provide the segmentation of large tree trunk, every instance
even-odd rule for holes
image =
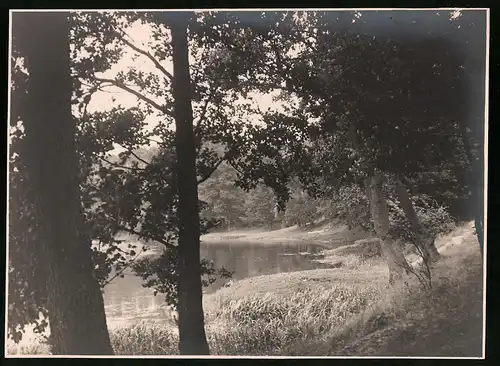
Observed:
[[[202,304],[202,289],[200,263],[200,230],[196,166],[196,153],[193,129],[193,114],[192,110],[188,52],[187,23],[187,13],[175,13],[170,18],[165,19],[171,30],[172,38],[174,73],[173,89],[176,130],[177,172],[179,192],[179,292],[178,296],[179,330],[179,350],[182,355],[201,355],[210,354],[204,327],[204,316]]]
[[[423,258],[426,263],[431,263],[436,261],[441,257],[434,244],[434,238],[424,235],[421,225],[412,202],[411,201],[409,194],[404,184],[400,178],[396,175],[396,188],[399,200],[406,217],[407,217],[416,236],[416,241],[415,243],[421,251]]]
[[[365,193],[368,199],[370,207],[370,212],[374,225],[375,231],[380,241],[381,249],[383,255],[388,263],[389,273],[389,282],[392,286],[397,282],[402,282],[404,271],[408,272],[409,266],[404,255],[401,247],[398,242],[393,239],[390,234],[390,226],[388,208],[382,193],[383,176],[381,172],[375,171],[371,175],[364,179],[364,183]],[[349,124],[348,136],[353,146],[362,158],[362,165],[365,171],[371,171],[370,166],[366,157],[363,153],[362,145],[359,143],[355,124]]]
[[[380,241],[382,252],[387,261],[389,269],[389,284],[401,283],[403,278],[403,271],[408,270],[409,266],[398,242],[391,237],[389,230],[389,218],[387,205],[382,193],[383,176],[379,173],[374,173],[373,177],[365,179],[365,188],[369,199],[371,215],[374,222],[375,231]]]
[[[109,355],[113,353],[107,327],[102,294],[98,283],[93,274],[90,242],[86,236],[81,208],[78,175],[79,171],[75,140],[75,121],[71,112],[72,81],[70,75],[68,13],[55,12],[51,13],[21,13],[14,17],[15,28],[30,76],[23,123],[30,149],[25,152],[28,169],[35,193],[35,205],[41,222],[43,238],[41,242],[45,265],[47,269],[48,308],[53,353],[68,355]]]

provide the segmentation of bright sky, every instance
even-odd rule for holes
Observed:
[[[127,92],[115,87],[107,87],[105,92],[97,92],[93,97],[89,107],[89,111],[108,110],[119,105],[126,107],[138,106],[138,98]],[[99,76],[105,78],[114,79],[118,72],[125,71],[131,67],[135,67],[139,70],[145,73],[153,73],[163,78],[162,74],[151,61],[146,56],[140,55],[132,49],[127,47],[123,58],[109,71]],[[133,44],[144,50],[150,51],[148,46],[152,41],[152,30],[150,25],[137,22],[125,30]],[[397,18],[409,15],[419,16],[419,23],[426,19],[431,19],[426,12],[389,12],[368,12],[372,14],[377,13],[377,17],[379,21],[370,20],[374,24],[381,23],[386,23],[389,18],[392,23]],[[261,110],[266,110],[269,108],[282,111],[282,102],[274,102],[272,94],[253,94],[249,96],[253,101],[253,105],[258,104]],[[170,59],[162,62],[162,66],[173,75],[173,65]],[[148,119],[149,130],[156,124],[158,116],[150,116]],[[461,15],[460,9],[449,11],[450,18],[455,19]],[[148,96],[159,104],[163,104],[163,101],[153,96]],[[353,19],[353,23],[363,15],[358,11]],[[191,54],[190,62],[193,63],[194,59]],[[191,53],[200,51],[190,49]],[[196,105],[194,105],[195,113],[196,119]],[[248,102],[248,99],[240,102]],[[254,117],[258,120],[258,115]]]
[[[130,107],[137,106],[139,102],[138,98],[130,93],[115,87],[111,86],[103,89],[106,91],[99,91],[94,94],[88,107],[88,112],[109,110],[120,105],[123,107]],[[129,47],[126,47],[123,58],[108,71],[97,76],[103,78],[114,79],[119,72],[126,72],[130,67],[134,67],[145,73],[153,73],[163,78],[162,72],[156,68],[152,61],[145,56],[138,53]],[[151,29],[149,25],[136,22],[126,31],[134,45],[144,50],[150,51],[148,44],[151,40]],[[269,108],[283,112],[283,103],[273,101],[273,94],[259,94],[251,93],[248,99],[242,99],[238,102],[252,102],[253,106],[258,105],[263,112]],[[147,129],[150,130],[158,123],[158,116],[152,115],[147,118],[148,125]],[[173,75],[173,63],[168,59],[162,62],[162,66]],[[147,96],[159,104],[164,104],[164,101],[154,96],[149,95]],[[189,58],[192,64],[195,60],[192,53]],[[118,152],[124,150],[115,145],[117,148],[114,152]],[[196,111],[196,105],[192,105],[195,111],[195,119],[197,118]],[[197,52],[199,50],[190,50],[190,53]],[[257,115],[254,117],[256,122],[259,120]]]
[[[137,97],[126,91],[111,86],[105,88],[105,92],[98,92],[94,94],[88,108],[89,112],[109,110],[120,105],[126,108],[140,105],[144,105]],[[114,79],[119,72],[126,72],[130,67],[134,67],[146,74],[151,73],[156,74],[163,79],[163,75],[147,57],[139,54],[130,48],[126,46],[123,58],[107,72],[98,76],[103,78]],[[143,50],[150,51],[149,45],[152,41],[152,30],[150,25],[136,22],[125,31],[132,43]],[[283,102],[273,102],[273,94],[254,94],[249,94],[249,99],[243,100],[242,98],[239,102],[251,102],[254,106],[258,105],[260,109],[264,111],[268,109],[277,110],[283,112]],[[408,14],[420,14],[421,19],[430,18],[420,11],[415,13],[407,12],[398,12],[397,14],[390,12],[376,12],[379,20],[373,24],[386,22],[388,17],[395,18]],[[158,123],[158,115],[152,115],[147,118],[148,125],[147,129],[150,130]],[[162,62],[162,66],[173,75],[173,65],[170,59]],[[455,19],[460,16],[460,11],[456,10],[449,12],[451,19]],[[161,105],[165,102],[154,96],[148,95],[149,98]],[[353,19],[354,22],[361,17],[361,13],[357,13]],[[251,116],[254,121],[258,123],[259,115]],[[196,120],[197,115],[196,110],[198,106],[193,105]],[[192,54],[190,60],[192,64],[195,61]],[[200,51],[191,49],[191,53]],[[119,149],[115,151],[123,150],[115,145]]]

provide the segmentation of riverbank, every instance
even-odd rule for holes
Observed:
[[[442,258],[433,269],[433,289],[425,291],[414,277],[406,278],[408,285],[400,288],[389,288],[387,268],[381,257],[363,260],[352,253],[343,256],[345,262],[338,268],[293,272],[253,277],[238,281],[204,298],[207,337],[213,355],[242,355],[323,356],[327,355],[350,356],[457,356],[480,357],[482,329],[482,270],[478,244],[470,226],[464,225],[436,241]],[[175,322],[160,323],[144,322],[140,324],[112,328],[110,332],[116,355],[177,355],[177,332]],[[341,249],[326,251],[324,260],[336,261],[343,255]]]
[[[349,229],[344,225],[336,226],[327,224],[308,229],[301,228],[294,226],[277,230],[239,230],[228,232],[209,233],[201,236],[201,242],[208,244],[219,244],[229,243],[233,244],[243,243],[247,244],[252,243],[263,245],[269,244],[273,245],[281,243],[285,244],[296,243],[304,243],[323,246],[327,248],[333,248],[351,243],[355,241],[366,237],[365,233],[358,229]]]
[[[482,332],[482,277],[481,260],[476,239],[469,227],[464,226],[437,240],[442,259],[434,266],[432,290],[424,290],[415,278],[407,277],[408,285],[400,288],[387,287],[388,275],[386,265],[381,259],[359,260],[338,268],[275,274],[244,279],[205,298],[206,328],[212,355],[239,355],[260,356],[264,355],[301,356],[333,355],[346,356],[449,356],[480,357]],[[118,354],[177,354],[177,334],[175,330],[156,325],[144,324],[112,332],[115,348]]]

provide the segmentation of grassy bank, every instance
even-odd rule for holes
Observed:
[[[334,248],[354,241],[366,237],[365,233],[358,229],[349,230],[345,225],[318,225],[308,229],[295,226],[277,230],[264,230],[260,229],[250,230],[240,230],[228,232],[222,232],[212,233],[201,236],[201,241],[208,244],[229,243],[233,245],[240,243],[246,244],[251,243],[262,245],[284,243],[288,244],[299,243],[315,244],[324,246],[330,248]]]
[[[433,289],[423,290],[417,280],[411,277],[406,278],[408,284],[399,288],[388,288],[388,268],[380,258],[365,260],[351,253],[345,253],[343,265],[339,268],[276,274],[245,279],[204,298],[208,334],[212,355],[322,355],[451,356],[481,356],[482,306],[482,277],[481,260],[476,239],[469,228],[459,228],[453,233],[437,241],[443,258],[435,265],[433,273]],[[116,354],[141,355],[177,355],[177,333],[174,324],[144,323],[110,331]],[[343,250],[327,252],[326,260],[338,260]]]
[[[351,257],[349,265],[342,268],[277,274],[246,279],[205,298],[207,333],[212,353],[220,355],[373,355],[456,356],[480,356],[482,316],[481,275],[481,262],[474,236],[469,231],[461,241],[451,244],[451,237],[443,238],[440,244],[443,257],[434,269],[433,290],[423,290],[415,279],[408,277],[408,285],[397,289],[387,287],[387,268],[381,260],[362,261]],[[143,324],[113,332],[113,340],[117,354],[177,354],[177,336],[175,330],[158,325]]]

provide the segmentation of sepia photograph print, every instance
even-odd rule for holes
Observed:
[[[10,10],[9,63],[5,357],[257,358],[485,358],[485,321],[489,22],[489,9],[456,8],[399,9],[250,9]]]

